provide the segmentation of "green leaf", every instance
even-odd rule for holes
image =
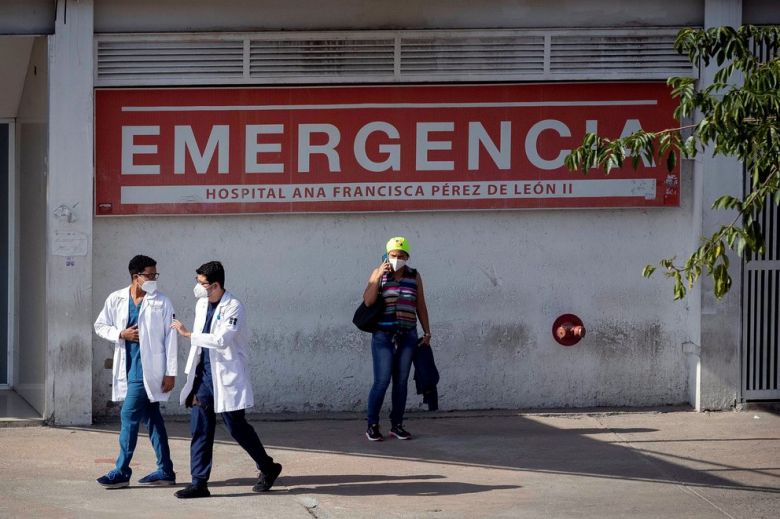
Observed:
[[[697,67],[718,63],[712,84],[701,87],[695,77],[669,77],[666,82],[678,104],[673,113],[681,125],[694,124],[675,128],[647,128],[624,138],[612,140],[586,135],[583,141],[586,147],[575,150],[565,162],[570,169],[599,165],[607,173],[622,166],[628,156],[633,169],[640,168],[640,161],[664,160],[669,171],[680,166],[680,158],[692,158],[705,149],[717,155],[733,157],[744,164],[751,186],[742,196],[723,194],[712,204],[713,209],[733,211],[733,222],[720,227],[686,258],[682,268],[675,265],[674,258],[660,259],[659,266],[673,283],[675,300],[685,297],[686,289],[702,276],[712,277],[712,292],[720,299],[731,289],[729,249],[746,261],[765,250],[765,238],[760,223],[763,219],[762,212],[770,203],[780,207],[780,126],[780,25],[767,26],[717,27],[706,29],[684,28],[679,31],[672,47]],[[649,264],[641,273],[646,277],[651,276],[656,268]],[[736,182],[743,183],[742,172],[735,168]],[[767,51],[760,56],[753,54],[755,48]],[[685,122],[695,116],[698,122]]]
[[[742,202],[740,200],[730,195],[724,195],[720,197],[713,203],[712,208],[717,210],[722,209],[732,209],[739,206]]]
[[[677,159],[675,151],[671,151],[667,157],[667,170],[670,172],[674,170],[675,168]]]
[[[744,257],[744,251],[746,243],[743,237],[742,238],[741,236],[737,238],[736,243],[736,252],[739,257]]]

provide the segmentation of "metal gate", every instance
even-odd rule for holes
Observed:
[[[744,400],[780,399],[780,386],[778,382],[778,357],[780,353],[780,328],[778,321],[780,313],[780,234],[777,229],[780,224],[780,208],[776,206],[768,199],[760,219],[765,237],[765,253],[761,255],[754,255],[744,263],[742,285],[743,336],[742,343],[742,387]]]
[[[759,218],[765,238],[765,250],[763,255],[754,254],[743,263],[742,286],[743,337],[742,342],[742,396],[744,400],[759,400],[780,399],[780,386],[778,382],[778,357],[780,353],[779,321],[780,313],[780,216],[780,208],[768,197],[765,202],[764,209]],[[775,44],[770,47],[752,42],[752,52],[763,62],[777,58],[780,53],[780,48]],[[750,175],[745,171],[745,193],[750,191],[751,183]]]

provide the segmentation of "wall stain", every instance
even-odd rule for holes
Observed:
[[[433,343],[436,360],[442,378],[439,387],[441,409],[458,409],[576,407],[603,405],[659,405],[684,401],[686,393],[685,363],[677,341],[657,322],[638,323],[611,319],[594,320],[588,324],[588,334],[580,344],[571,348],[560,347],[552,338],[549,327],[534,326],[534,318],[500,321],[487,315],[472,319],[470,327],[459,321],[436,321]],[[306,324],[293,332],[281,323],[251,327],[249,331],[249,354],[255,400],[253,412],[364,411],[372,379],[371,336],[346,323],[336,326],[315,313]],[[107,405],[110,394],[111,373],[102,366],[109,348],[103,349],[102,342],[95,342],[93,397],[95,415],[117,415],[120,405]],[[189,348],[188,341],[181,341],[179,349],[180,374],[174,391],[177,395],[184,378],[182,372]],[[422,402],[410,379],[408,409],[423,409]],[[183,415],[188,411],[172,399],[164,413]]]
[[[497,287],[501,284],[501,280],[499,279],[493,266],[491,266],[489,270],[486,268],[479,268],[488,279],[493,287]]]
[[[76,373],[80,374],[92,369],[90,356],[91,350],[91,343],[89,346],[85,345],[83,338],[74,336],[67,340],[60,343],[56,355],[56,361],[55,365],[58,372]]]

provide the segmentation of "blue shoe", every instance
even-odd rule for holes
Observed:
[[[169,475],[164,473],[159,469],[138,480],[138,484],[142,485],[157,486],[163,486],[174,485],[176,482],[176,477],[175,472]]]
[[[96,480],[98,484],[108,489],[115,489],[129,486],[130,475],[124,475],[115,469],[112,469],[110,472]]]

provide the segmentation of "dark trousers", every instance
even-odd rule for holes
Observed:
[[[212,466],[213,446],[215,436],[216,416],[214,409],[214,401],[213,388],[209,383],[204,384],[196,381],[195,395],[191,412],[191,467],[192,483],[196,485],[205,485],[209,479]],[[230,412],[220,413],[223,421],[228,431],[233,438],[250,456],[254,460],[259,471],[266,473],[270,470],[273,460],[266,452],[253,427],[246,421],[244,409]]]

